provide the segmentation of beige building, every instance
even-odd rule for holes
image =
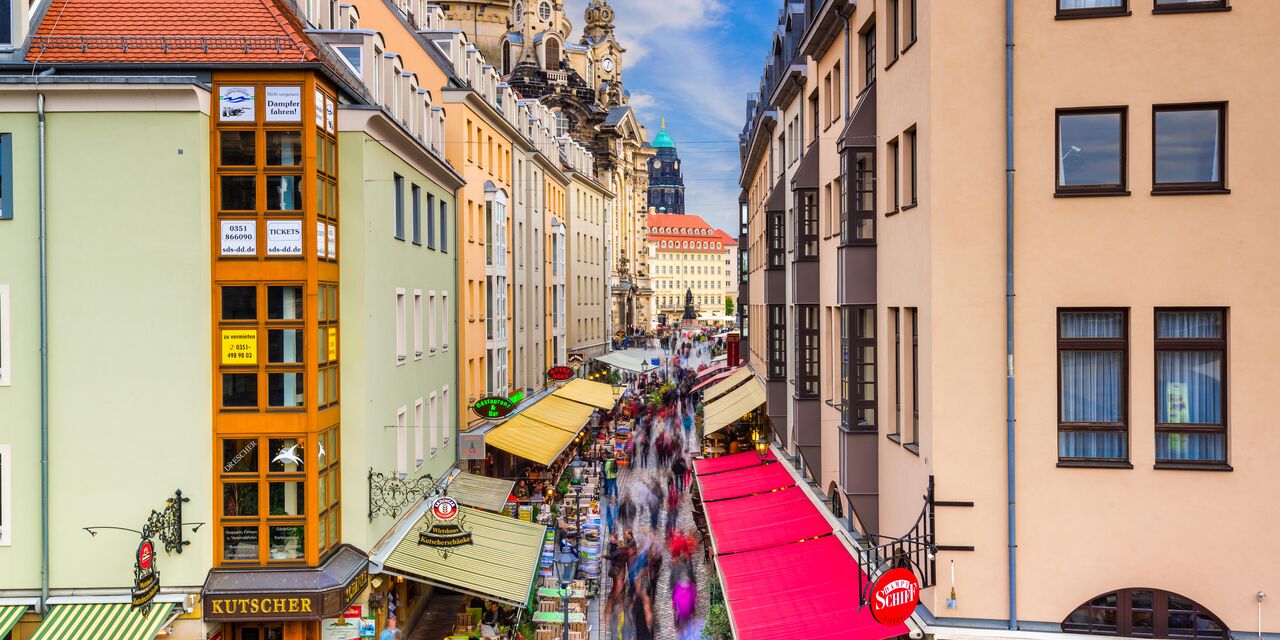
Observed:
[[[567,200],[568,216],[566,243],[568,269],[566,278],[567,296],[565,310],[567,314],[568,352],[579,354],[588,359],[606,353],[609,342],[609,271],[606,246],[606,233],[615,203],[614,194],[594,178],[593,155],[577,142],[563,137],[560,142],[570,181]]]
[[[685,308],[687,294],[692,293],[695,312],[701,317],[725,316],[727,299],[737,298],[737,283],[735,263],[737,241],[723,231],[712,227],[699,216],[691,214],[660,214],[650,211],[648,218],[650,225],[648,239],[654,291],[652,317],[655,325],[663,316],[670,325],[679,322]]]
[[[1280,348],[1263,320],[1280,311],[1266,273],[1277,226],[1265,212],[1265,167],[1279,136],[1269,111],[1280,89],[1270,71],[1280,59],[1270,35],[1280,20],[1280,5],[1258,1],[1060,0],[1039,3],[977,4],[926,0],[787,2],[742,139],[742,238],[749,272],[742,290],[750,367],[765,381],[775,440],[830,497],[832,510],[867,547],[899,538],[928,543],[908,559],[926,585],[912,627],[939,638],[1026,637],[1042,633],[1211,638],[1280,634],[1272,597],[1280,576],[1280,552],[1265,545],[1222,544],[1227,539],[1261,539],[1280,524],[1280,511],[1267,491],[1280,477],[1268,461],[1280,448],[1262,422],[1262,383]],[[1256,42],[1242,58],[1230,45]],[[913,527],[923,512],[933,530]]]

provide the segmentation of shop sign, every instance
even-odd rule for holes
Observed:
[[[266,122],[302,122],[301,86],[269,86],[265,88],[266,110]]]
[[[583,354],[579,352],[570,352],[568,355],[567,360],[570,366],[576,368],[584,364],[585,358]]]
[[[354,601],[364,590],[369,585],[369,579],[367,567],[362,567],[359,572],[347,585],[343,587],[343,602],[347,609],[350,610],[350,603]],[[359,618],[359,615],[354,616]]]
[[[257,365],[256,359],[257,341],[257,331],[253,329],[221,330],[222,364],[239,365]]]
[[[319,89],[315,90],[314,107],[316,128],[323,128],[324,124],[324,110],[325,99],[324,95]]]
[[[726,349],[727,353],[726,364],[731,367],[737,367],[740,363],[740,334],[736,332],[731,332],[726,337]]]
[[[255,118],[255,86],[221,86],[219,90],[219,120],[223,122],[253,122]]]
[[[419,531],[419,545],[445,550],[472,544],[472,533],[464,528],[466,518],[461,514],[457,500],[447,496],[440,496],[433,501],[429,513],[428,527]]]
[[[481,418],[494,419],[506,418],[515,408],[516,404],[510,399],[498,396],[489,396],[476,401],[472,408],[473,412]]]
[[[256,256],[256,222],[252,220],[222,220],[221,225],[221,256]]]
[[[485,440],[483,434],[460,434],[460,459],[465,460],[483,460],[486,456]]]
[[[351,619],[344,615],[343,617],[324,619],[321,625],[321,640],[357,640],[360,638],[359,631],[359,618]]]
[[[261,595],[207,596],[205,604],[206,608],[206,617],[216,616],[222,619],[234,620],[239,619],[314,619],[320,608],[320,596],[314,594],[282,597],[277,594]]]
[[[360,622],[360,638],[374,638],[376,634],[375,620],[372,618],[363,618]]]
[[[154,546],[149,539],[143,538],[135,554],[134,583],[131,593],[131,603],[133,608],[140,611],[141,615],[145,616],[149,614],[151,605],[160,588]]]
[[[573,369],[567,366],[554,366],[549,368],[546,373],[547,377],[553,381],[565,381],[574,377],[575,373]]]
[[[299,256],[303,254],[302,245],[302,222],[298,220],[267,220],[267,256]]]
[[[871,596],[871,610],[873,618],[882,625],[895,626],[903,623],[914,611],[919,601],[920,586],[917,578],[911,570],[903,568],[895,568],[881,575],[874,584]]]
[[[331,99],[326,99],[326,128],[329,133],[335,133],[335,102]]]

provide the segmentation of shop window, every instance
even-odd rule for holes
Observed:
[[[1189,598],[1171,592],[1148,588],[1131,588],[1107,593],[1092,599],[1074,610],[1060,625],[1064,632],[1141,638],[1217,639],[1230,638],[1230,631],[1220,618]]]
[[[305,559],[306,499],[306,474],[311,454],[304,438],[289,436],[275,437],[222,438],[219,481],[221,498],[220,539],[223,561],[259,563],[301,561]]]

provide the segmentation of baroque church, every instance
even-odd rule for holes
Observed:
[[[666,130],[664,119],[661,129],[651,144],[657,155],[649,160],[649,175],[648,206],[663,214],[685,214],[685,189],[680,159],[674,141]]]

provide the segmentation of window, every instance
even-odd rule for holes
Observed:
[[[441,342],[443,350],[447,350],[449,346],[449,330],[450,326],[448,320],[451,318],[448,304],[449,296],[448,291],[441,293],[441,312],[439,325],[441,333]]]
[[[397,364],[401,364],[405,362],[407,358],[406,349],[406,310],[405,289],[396,289],[395,296],[395,330],[396,358]]]
[[[440,252],[448,253],[449,244],[448,227],[448,203],[442,198],[440,202]]]
[[[906,207],[915,207],[918,203],[918,191],[917,128],[914,126],[905,132],[906,142],[905,157],[903,163],[907,192],[910,197]]]
[[[421,214],[420,187],[415,184],[411,186],[411,212],[412,218],[411,222],[412,238],[413,245],[421,245]]]
[[[11,374],[12,365],[10,331],[10,304],[9,285],[0,284],[0,386],[7,386],[11,384],[12,378]]]
[[[14,194],[14,176],[12,158],[12,133],[0,133],[0,220],[13,218],[14,214],[13,198]],[[0,35],[7,34],[9,30],[3,26],[7,23],[8,14],[4,9],[0,8],[4,14],[0,19]]]
[[[1156,383],[1156,463],[1225,465],[1227,461],[1226,412],[1226,309],[1157,309],[1155,317]]]
[[[451,430],[451,423],[452,410],[449,398],[449,387],[442,388],[441,395],[442,417],[441,423],[442,439],[444,444],[448,444],[450,440]]]
[[[1127,399],[1128,393],[1128,340],[1127,311],[1122,309],[1063,309],[1058,311],[1059,421],[1058,441],[1059,464],[1110,462],[1127,465],[1128,457]]]
[[[819,397],[820,373],[820,330],[819,309],[817,305],[796,305],[796,371],[795,394],[797,398],[815,398]]]
[[[12,544],[12,521],[11,506],[12,502],[11,489],[11,450],[10,445],[0,445],[0,546],[7,546]]]
[[[1110,107],[1105,108],[1061,110],[1057,112],[1056,174],[1058,195],[1127,195],[1127,107]]]
[[[343,59],[357,75],[362,75],[362,49],[358,46],[335,46],[334,48],[340,53]]]
[[[833,67],[831,88],[829,94],[830,113],[829,118],[832,123],[840,120],[843,115],[843,96],[841,88],[841,65],[837,61]]]
[[[333,463],[319,456],[319,449],[313,454],[308,442],[302,437],[281,436],[277,437],[221,438],[221,465],[219,470],[220,500],[223,510],[219,524],[221,529],[220,542],[223,561],[231,563],[300,562],[305,559],[305,536],[307,509],[306,466],[311,459],[323,466]],[[318,513],[334,508],[333,524],[336,528],[337,477],[325,474],[326,488],[321,490]],[[336,429],[331,429],[320,436],[318,447],[328,452],[337,452]],[[322,514],[318,520],[329,520]]]
[[[797,190],[796,198],[795,260],[817,260],[819,248],[819,216],[817,192],[813,190]]]
[[[1218,11],[1231,10],[1227,0],[1155,0],[1153,13],[1176,13],[1206,11]]]
[[[424,406],[423,399],[419,398],[415,403],[414,441],[415,471],[422,468],[424,461]]]
[[[873,148],[846,152],[842,157],[842,176],[852,169],[852,175],[842,178],[842,189],[852,181],[852,190],[842,198],[841,243],[845,245],[875,243],[876,204],[875,155]],[[846,209],[852,211],[851,217],[845,214]],[[851,197],[852,203],[846,202]]]
[[[905,45],[903,50],[910,48],[917,40],[917,0],[902,0],[905,2],[904,9],[903,23]]]
[[[861,35],[863,47],[864,64],[863,90],[874,83],[876,74],[876,32],[874,21]]]
[[[786,378],[786,305],[780,304],[768,304],[769,316],[768,377],[772,380],[781,380]]]
[[[394,238],[401,240],[405,239],[403,179],[400,175],[394,174],[393,180],[394,196]]]
[[[401,479],[407,477],[408,473],[408,438],[407,407],[401,406],[397,411],[395,419],[396,457],[396,467],[397,473]]]
[[[888,23],[886,33],[888,38],[890,61],[889,59],[886,69],[890,66],[898,59],[900,50],[900,15],[899,6],[900,0],[887,0],[887,15]]]
[[[1190,599],[1174,593],[1152,588],[1134,588],[1103,594],[1083,604],[1072,612],[1061,624],[1063,632],[1130,637],[1198,639],[1221,639],[1231,637],[1228,628],[1218,617]]]
[[[1153,193],[1196,193],[1225,191],[1226,104],[1208,104],[1155,106],[1153,114],[1153,170],[1154,180]]]
[[[413,319],[412,317],[413,329],[414,359],[420,359],[423,355],[423,325],[426,319],[423,313],[423,293],[419,290],[414,290],[413,295]]]
[[[785,267],[785,212],[777,211],[767,212],[767,252],[766,269],[780,269]]]
[[[876,426],[876,381],[875,306],[846,306],[841,309],[841,385],[842,427],[874,430]]]
[[[318,366],[317,377],[317,407],[322,408],[336,404],[339,400],[338,377],[338,363],[339,359],[338,348],[338,285],[321,283],[318,288],[317,303],[318,330],[317,335]]]
[[[299,285],[270,285],[264,286],[219,286],[220,305],[219,340],[222,352],[220,363],[222,408],[235,410],[260,408],[261,382],[265,377],[267,406],[272,409],[301,409],[304,405],[304,344],[303,287]],[[266,311],[265,318],[260,311],[264,307]]]
[[[894,340],[893,349],[890,355],[892,362],[894,398],[893,430],[889,437],[897,442],[900,438],[902,406],[901,373],[901,350],[902,344],[901,325],[899,320],[900,308],[888,308],[889,320],[894,332]]]
[[[889,187],[892,190],[891,195],[892,209],[885,215],[891,215],[901,210],[900,193],[899,143],[896,137],[887,144],[888,152],[888,161],[886,169],[890,174]]]
[[[539,4],[538,14],[541,21],[549,21],[551,17],[551,7],[549,2],[544,1]]]
[[[10,12],[12,9],[12,1],[0,2],[0,44],[9,45],[13,45],[12,20]]]
[[[428,249],[435,249],[435,240],[436,236],[435,223],[436,218],[435,211],[435,196],[428,192],[427,197],[425,228],[426,226],[426,245]],[[417,203],[415,199],[415,212]]]
[[[808,112],[811,122],[810,140],[815,141],[819,138],[820,132],[820,125],[826,122],[819,110],[819,94],[816,89],[810,96],[808,100],[809,108]],[[828,91],[829,89],[829,76],[827,79]]]
[[[918,449],[920,426],[920,400],[919,377],[919,357],[918,308],[908,308],[908,316],[911,326],[911,352],[910,359],[911,377],[912,423],[911,437],[907,444],[909,448],[918,453]],[[911,445],[915,445],[914,449]]]
[[[1057,19],[1100,17],[1122,15],[1129,15],[1128,0],[1058,0]]]
[[[442,421],[438,415],[437,398],[437,394],[433,392],[429,395],[428,414],[428,418],[430,422],[428,426],[429,438],[429,451],[432,458],[438,453],[439,441],[438,443],[439,431]]]
[[[428,294],[427,308],[425,316],[425,320],[428,344],[429,353],[433,355],[436,353],[438,344],[437,333],[436,298],[436,292],[431,290]]]

